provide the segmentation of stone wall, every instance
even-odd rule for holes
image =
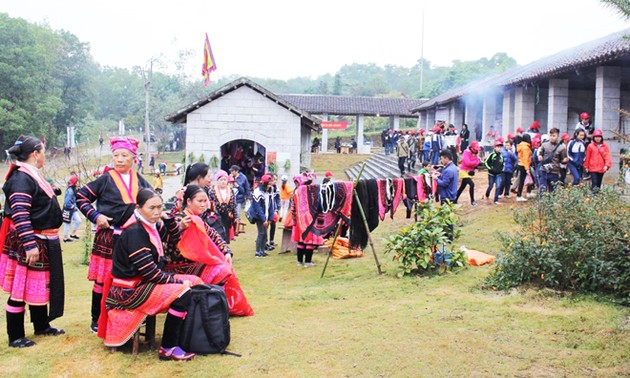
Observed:
[[[233,140],[244,139],[254,141],[263,145],[268,153],[275,152],[280,175],[285,174],[290,176],[298,174],[300,165],[310,164],[310,160],[300,163],[300,156],[305,140],[310,141],[310,129],[306,128],[302,129],[300,117],[268,98],[246,86],[243,86],[216,99],[187,115],[186,138],[186,157],[192,152],[197,157],[204,153],[207,162],[213,155],[220,159],[220,147],[224,144]],[[287,159],[291,161],[291,167],[289,172],[285,172],[284,165]],[[306,132],[308,136],[300,135]]]

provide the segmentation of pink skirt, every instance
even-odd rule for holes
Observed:
[[[50,274],[48,260],[48,245],[49,241],[37,238],[36,241],[40,255],[37,263],[32,265],[26,265],[25,260],[26,254],[14,228],[10,228],[6,237],[2,252],[0,256],[0,285],[4,291],[10,294],[10,298],[15,301],[25,302],[30,305],[44,305],[48,304],[50,297],[50,292],[49,288],[50,280]]]
[[[93,247],[89,262],[88,273],[88,280],[103,284],[108,273],[110,273],[112,269],[112,256],[115,237],[112,229],[99,229],[96,233]]]

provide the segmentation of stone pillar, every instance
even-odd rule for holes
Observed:
[[[472,102],[470,101],[466,101],[465,104],[465,112],[464,119],[463,123],[467,123],[469,131],[473,132],[475,124],[476,117],[476,113],[475,108]],[[474,139],[474,135],[472,133],[471,136],[471,140]]]
[[[431,110],[427,110],[427,115],[426,120],[425,129],[428,130],[432,129],[435,124],[435,109],[429,109]]]
[[[483,138],[482,140],[485,145],[486,135],[489,131],[491,126],[495,124],[496,116],[496,96],[493,94],[489,94],[484,97],[482,115],[482,132]],[[494,126],[496,132],[498,130],[497,126]]]
[[[356,116],[356,131],[355,140],[357,144],[357,153],[364,153],[364,140],[363,136],[364,132],[364,115],[361,114]],[[369,145],[368,148],[369,150]]]
[[[604,138],[609,139],[615,135],[606,130],[618,130],[620,117],[618,110],[621,104],[620,96],[621,92],[620,79],[621,69],[618,67],[611,67],[601,66],[596,68],[595,108],[594,123],[595,127],[602,130],[604,134]]]
[[[549,82],[548,107],[548,130],[555,127],[559,129],[561,133],[568,132],[568,107],[569,85],[569,79],[550,79]]]
[[[398,116],[390,116],[390,124],[392,125],[392,129],[395,130],[400,130],[400,117]]]
[[[461,130],[461,127],[464,122],[464,103],[461,101],[456,101],[453,106],[453,115],[451,120],[449,121],[455,126],[457,130]]]
[[[520,127],[527,131],[530,125],[533,123],[535,115],[535,88],[516,87],[515,90],[514,113],[514,123],[515,129]]]
[[[328,129],[324,128],[322,128],[322,137],[320,151],[322,153],[327,153],[328,143]],[[324,121],[328,121],[328,114],[324,113],[322,117],[323,122]]]
[[[513,115],[514,109],[513,94],[513,90],[507,89],[503,92],[502,116],[503,130],[502,134],[506,139],[508,133],[516,134],[515,133],[514,119]]]

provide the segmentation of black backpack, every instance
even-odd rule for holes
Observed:
[[[230,342],[230,325],[229,320],[228,305],[225,293],[222,287],[215,285],[196,285],[191,287],[192,293],[190,306],[180,332],[179,342],[179,346],[186,351],[198,354],[207,354],[226,353],[226,349]]]

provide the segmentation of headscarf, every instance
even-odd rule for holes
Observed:
[[[219,170],[215,175],[215,181],[218,181],[220,178],[225,177],[227,178],[228,176],[227,172],[223,170]]]
[[[119,136],[115,137],[110,137],[110,141],[111,151],[113,152],[118,149],[123,148],[131,151],[135,156],[137,153],[139,142],[137,139],[128,137]]]

